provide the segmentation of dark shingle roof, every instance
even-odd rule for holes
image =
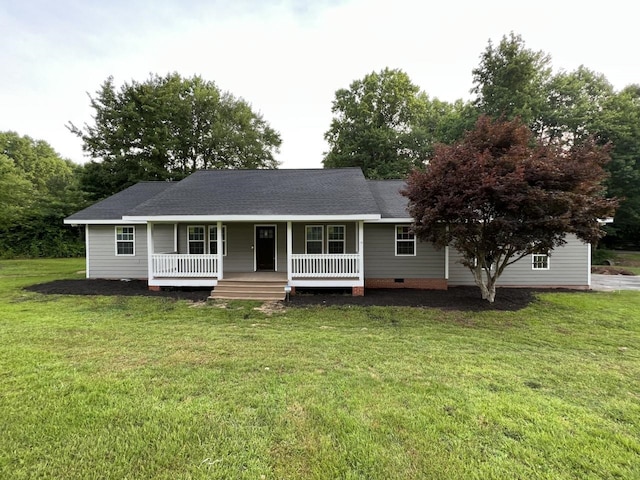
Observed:
[[[399,193],[406,185],[404,180],[369,180],[368,185],[377,203],[382,218],[409,218],[410,216],[407,210],[408,199]]]
[[[66,222],[93,220],[121,220],[123,215],[127,214],[130,210],[162,192],[177,184],[176,182],[166,182],[159,181],[155,182],[140,182],[97,203],[66,218]]]
[[[172,188],[162,192],[130,211],[127,215],[137,217],[187,215],[326,215],[379,215],[378,206],[360,169],[356,168],[339,169],[294,169],[272,170],[205,170],[196,172],[178,183]]]
[[[359,168],[337,169],[242,170],[221,170],[199,171],[179,182],[141,182],[68,217],[66,223],[121,221],[123,216],[141,217],[207,215],[269,216],[294,215],[308,216],[380,215],[384,218],[408,218],[407,199],[399,193],[405,184],[403,180],[391,180],[367,181]]]

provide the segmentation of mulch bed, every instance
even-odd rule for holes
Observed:
[[[531,289],[525,288],[518,289],[498,288],[495,303],[491,304],[481,299],[479,289],[475,287],[452,287],[445,291],[433,290],[385,289],[367,290],[364,297],[352,297],[349,290],[299,290],[297,295],[292,296],[288,305],[292,307],[321,306],[401,306],[438,308],[446,310],[471,311],[514,311],[524,308],[536,299],[535,292],[558,291],[585,293],[580,291],[568,290]],[[129,281],[86,279],[60,280],[29,286],[24,289],[43,294],[60,295],[148,296],[196,301],[205,301],[210,294],[211,289],[195,288],[168,288],[158,292],[149,291],[145,281],[135,280]]]
[[[117,296],[142,296],[163,297],[196,301],[205,301],[211,293],[211,288],[168,288],[158,292],[149,290],[146,280],[129,280],[125,281],[119,280],[89,279],[70,279],[68,280],[58,280],[25,287],[26,290],[49,295],[94,295]]]
[[[340,305],[347,306],[351,305],[368,306],[400,306],[438,308],[444,310],[469,311],[515,311],[524,308],[536,300],[535,292],[580,292],[575,290],[514,288],[498,288],[495,301],[492,305],[481,298],[479,289],[475,287],[451,287],[447,290],[378,289],[367,290],[364,297],[353,297],[350,293],[318,294],[314,292],[298,294],[292,297],[290,303],[294,306],[325,306]]]

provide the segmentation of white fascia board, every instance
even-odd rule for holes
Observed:
[[[224,222],[239,221],[243,222],[308,221],[320,222],[329,221],[355,221],[360,220],[364,221],[371,220],[375,221],[380,219],[380,215],[376,214],[365,214],[361,215],[214,215],[171,215],[149,216],[124,216],[122,221],[143,223],[150,222],[215,222],[220,221]]]
[[[81,225],[120,225],[141,224],[145,224],[147,221],[133,220],[126,220],[122,219],[116,220],[70,220],[66,219],[62,222],[65,224],[74,226]]]

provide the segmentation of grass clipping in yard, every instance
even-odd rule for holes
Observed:
[[[72,277],[81,267],[76,260],[0,263],[0,478],[210,478],[231,479],[330,478],[394,479],[517,478],[535,479],[640,478],[640,293],[546,293],[528,308],[517,312],[445,312],[433,309],[364,307],[274,309],[263,313],[254,302],[231,302],[224,308],[191,308],[187,302],[161,298],[44,296],[19,289],[23,286],[56,277]]]

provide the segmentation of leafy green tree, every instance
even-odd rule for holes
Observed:
[[[611,160],[606,167],[610,174],[606,183],[609,196],[620,198],[613,225],[607,227],[608,237],[605,241],[609,246],[637,246],[640,232],[640,192],[637,187],[640,183],[640,87],[632,85],[617,93],[605,77],[582,66],[573,72],[561,72],[554,76],[549,84],[549,108],[543,122],[546,137],[551,141],[558,143],[578,144],[593,136],[602,145],[611,144]]]
[[[466,132],[473,129],[478,116],[477,112],[471,103],[458,100],[452,103],[442,101],[436,98],[430,99],[426,98],[425,107],[418,117],[413,133],[420,138],[420,142],[427,154],[427,159],[432,156],[436,143],[451,144],[461,139]]]
[[[14,132],[0,132],[0,257],[23,256],[74,256],[82,253],[84,246],[77,229],[63,225],[63,218],[84,206],[83,197],[78,187],[78,167],[58,155],[49,144],[41,140],[34,140],[27,136],[21,136]]]
[[[474,80],[475,105],[479,112],[498,118],[520,118],[527,123],[541,140],[568,148],[593,138],[601,145],[611,143],[611,159],[606,168],[611,174],[606,183],[609,196],[621,199],[613,224],[607,228],[610,235],[605,242],[610,246],[640,246],[640,192],[637,187],[640,182],[640,127],[638,105],[638,86],[630,86],[617,93],[605,76],[581,66],[574,71],[551,74],[550,55],[527,49],[521,37],[512,33],[496,47],[491,43],[482,55],[480,65],[473,70]]]
[[[82,177],[83,188],[95,199],[114,193],[142,180],[181,179],[197,169],[218,168],[275,168],[279,165],[274,156],[281,144],[280,135],[245,101],[219,89],[213,82],[204,80],[198,76],[183,79],[177,72],[163,77],[155,75],[143,82],[132,81],[117,89],[111,76],[89,100],[94,112],[94,123],[81,128],[69,123],[69,129],[83,140],[83,150],[96,159],[87,166]]]
[[[613,160],[608,164],[608,169],[611,175],[607,182],[609,196],[620,197],[620,205],[616,212],[613,224],[607,228],[609,235],[606,239],[608,246],[640,248],[640,175],[640,85],[630,85],[621,91],[609,97],[603,104],[602,110],[596,118],[597,124],[594,128],[597,132],[601,143],[610,142],[612,146],[611,156]]]
[[[409,211],[414,220],[414,231],[417,237],[441,247],[451,245],[463,255],[463,263],[471,271],[484,299],[494,302],[497,281],[507,266],[533,253],[550,253],[555,248],[564,244],[566,234],[570,233],[587,242],[597,241],[604,233],[599,226],[598,219],[612,215],[616,201],[604,198],[604,188],[601,183],[606,177],[604,166],[609,158],[606,149],[589,140],[568,149],[540,141],[519,119],[508,121],[492,121],[488,116],[481,116],[476,125],[461,141],[449,146],[440,145],[424,170],[415,170],[409,177],[404,194],[409,198]]]
[[[521,36],[511,32],[509,36],[504,36],[497,47],[490,41],[482,55],[479,66],[472,71],[474,86],[471,91],[477,95],[474,104],[481,113],[497,119],[502,117],[506,119],[520,118],[536,132],[540,133],[541,127],[539,123],[548,106],[546,95],[547,85],[551,78],[550,56],[541,51],[537,52],[527,48]]]
[[[428,149],[425,144],[423,135],[417,134],[414,130],[419,119],[424,113],[427,98],[402,70],[386,68],[380,72],[372,72],[362,79],[352,82],[348,89],[341,89],[336,92],[332,108],[333,118],[330,128],[325,134],[325,138],[329,144],[330,148],[323,161],[325,168],[348,167],[360,167],[368,178],[403,178],[412,167],[419,164],[424,158]]]
[[[546,86],[548,105],[541,119],[544,137],[555,142],[578,143],[591,136],[598,136],[601,125],[599,119],[610,100],[615,94],[614,89],[604,75],[592,71],[581,65],[575,72],[561,72],[553,76]]]
[[[16,166],[14,161],[5,154],[0,154],[0,231],[9,227],[18,222],[23,211],[27,208],[31,201],[32,184],[21,173]]]

